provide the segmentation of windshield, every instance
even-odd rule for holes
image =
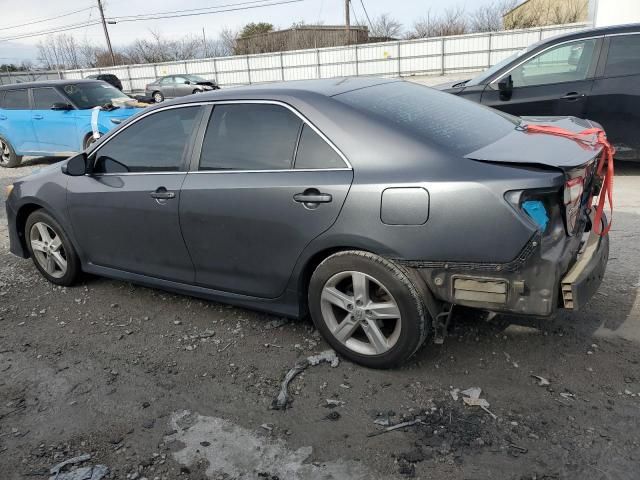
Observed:
[[[129,100],[129,97],[111,85],[106,83],[98,82],[90,82],[92,83],[70,84],[63,87],[64,92],[75,105],[80,109],[90,109],[99,106],[103,106],[111,103],[117,99]]]
[[[531,47],[521,50],[513,54],[489,68],[477,76],[470,80],[466,84],[467,86],[478,85],[485,82],[489,78],[495,73],[514,60],[533,48],[534,46],[533,44]]]
[[[186,78],[191,81],[194,82],[207,82],[210,81],[206,79],[196,75],[187,75]]]

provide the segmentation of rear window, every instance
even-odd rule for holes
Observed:
[[[30,109],[27,91],[26,88],[22,90],[9,90],[5,92],[5,96],[2,103],[2,108],[12,110],[26,110]]]
[[[640,74],[640,34],[636,35],[627,35],[611,37],[609,50],[605,70],[605,76],[616,76]]]
[[[518,118],[490,109],[453,95],[408,82],[394,82],[348,92],[332,97],[366,114],[375,115],[381,120],[389,123],[456,154],[464,155],[492,143],[508,134],[519,122]]]

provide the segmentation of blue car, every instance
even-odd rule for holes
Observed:
[[[55,81],[33,82],[9,85],[0,87],[0,167],[15,167],[20,164],[23,156],[53,156],[68,157],[85,149],[94,141],[94,127],[101,136],[127,118],[138,112],[139,108],[133,108],[124,104],[135,101],[104,81],[88,80],[61,80]],[[97,114],[97,124],[92,125],[92,118]],[[94,112],[94,107],[103,107],[100,111]]]

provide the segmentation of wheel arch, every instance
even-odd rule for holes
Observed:
[[[43,205],[33,202],[25,203],[18,209],[15,222],[16,224],[16,229],[21,247],[27,259],[30,256],[27,244],[25,232],[26,224],[27,220],[32,213],[38,210],[44,209],[46,211],[45,207]]]

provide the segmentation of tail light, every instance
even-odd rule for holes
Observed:
[[[565,182],[564,191],[565,216],[567,228],[567,232],[571,235],[575,234],[576,227],[581,213],[584,188],[584,176],[578,176],[569,179]]]

